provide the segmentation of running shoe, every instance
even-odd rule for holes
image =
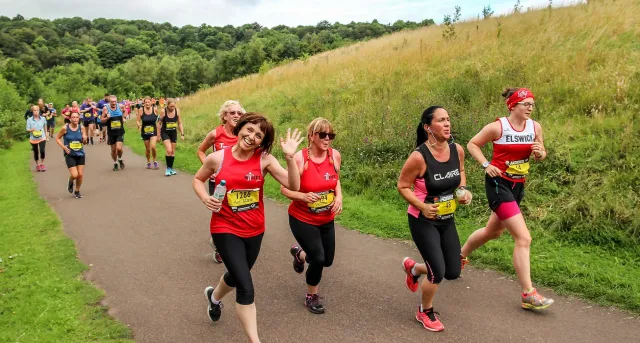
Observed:
[[[416,264],[414,260],[408,257],[405,257],[402,262],[402,266],[403,270],[406,274],[405,281],[405,287],[412,292],[416,292],[419,285],[418,281],[420,276],[414,276],[411,271]]]
[[[177,175],[177,172],[172,168],[170,168],[171,175]]]
[[[69,193],[73,193],[74,183],[74,179],[73,181],[70,177],[68,180],[67,190]]]
[[[294,257],[293,262],[293,268],[295,272],[300,274],[304,271],[305,263],[304,261],[300,260],[300,253],[302,250],[302,248],[296,245],[294,245],[290,248],[290,252],[293,257]]]
[[[157,170],[159,166],[157,161],[154,161],[153,164],[153,169]]]
[[[149,161],[146,165],[146,169],[151,169],[151,164]]]
[[[118,164],[116,163],[114,163],[113,167],[113,171],[117,171],[118,169]]]
[[[553,299],[547,298],[538,293],[535,288],[531,292],[526,294],[524,293],[522,294],[521,305],[523,309],[537,310],[541,310],[545,309],[555,302]]]
[[[41,168],[41,172],[47,171],[46,170],[46,168],[44,164],[42,164],[40,170]]]
[[[305,305],[311,313],[318,314],[324,314],[325,310],[323,306],[320,302],[321,297],[317,294],[307,294],[305,298]]]
[[[42,171],[40,169],[40,165],[36,165],[36,171],[38,172]]]
[[[420,311],[420,306],[418,306],[418,312],[416,315],[416,320],[420,322],[424,327],[426,329],[430,331],[437,332],[443,331],[444,327],[437,316],[440,313],[434,312],[433,308],[428,309],[424,311]]]
[[[123,161],[124,160],[119,159],[118,162],[118,163],[120,167],[120,169],[125,169],[125,165]]]
[[[222,302],[221,301],[217,304],[214,304],[212,300],[212,296],[214,291],[213,287],[210,286],[205,289],[205,295],[207,299],[208,307],[208,315],[210,319],[212,322],[216,322],[220,319],[221,315],[221,309],[224,307]]]
[[[214,251],[213,258],[214,262],[218,263],[219,264],[223,262],[221,257],[219,253],[218,253],[212,238],[210,238],[210,245]]]
[[[74,194],[75,198],[78,199],[82,198],[82,196],[79,191],[75,191]]]
[[[165,176],[170,176],[172,175],[170,169],[171,168],[166,168],[165,172]]]
[[[461,270],[464,270],[465,266],[466,265],[470,262],[468,258],[469,257],[464,257],[460,256],[461,260]]]

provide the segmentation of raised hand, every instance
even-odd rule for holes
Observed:
[[[297,150],[297,148],[304,138],[302,136],[302,132],[296,128],[292,135],[290,127],[287,130],[286,140],[280,137],[280,142],[283,153],[289,158],[293,157]]]

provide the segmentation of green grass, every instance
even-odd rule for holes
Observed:
[[[614,305],[634,312],[640,313],[640,263],[639,256],[632,251],[623,249],[614,251],[588,244],[568,244],[547,231],[534,224],[531,228],[533,240],[531,251],[532,258],[531,273],[535,283],[553,288],[557,293],[576,295],[603,305]],[[396,190],[386,190],[387,196],[368,194],[352,195],[346,188],[344,198],[344,213],[337,218],[337,222],[346,227],[364,233],[386,238],[407,240],[411,239],[407,224],[406,213],[407,205],[402,201],[387,201],[382,199],[396,196]],[[490,242],[473,254],[471,258],[473,267],[487,267],[514,275],[514,271],[511,262],[513,242],[509,235],[505,234],[500,239]],[[483,194],[476,194],[473,205],[461,209],[457,217],[458,231],[463,242],[476,229],[483,226],[490,213]],[[200,167],[200,162],[196,155],[197,142],[179,141],[177,145],[176,159],[174,167],[194,174]],[[125,142],[136,154],[144,155],[145,149],[141,139],[130,121]],[[268,197],[282,203],[288,203],[287,199],[280,194],[278,183],[271,178],[267,178],[264,191]],[[158,144],[158,160],[164,161],[164,149]]]
[[[105,294],[82,279],[82,272],[88,268],[78,261],[73,241],[63,234],[60,220],[38,193],[29,166],[31,153],[29,143],[16,143],[10,150],[0,150],[3,167],[0,173],[0,212],[6,214],[0,217],[0,304],[0,342],[131,342],[132,333],[127,327],[108,316],[105,308],[97,304]]]

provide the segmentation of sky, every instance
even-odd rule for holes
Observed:
[[[425,19],[433,19],[439,24],[445,15],[452,13],[455,5],[462,6],[462,19],[477,16],[485,5],[490,5],[496,14],[506,13],[512,10],[517,0],[152,0],[0,0],[0,15],[12,17],[19,13],[26,18],[35,17],[49,19],[78,16],[87,19],[101,18],[142,19],[159,23],[168,22],[176,26],[192,25],[199,26],[204,23],[214,26],[232,25],[237,26],[255,22],[268,27],[279,25],[295,26],[300,25],[314,25],[321,21],[348,23],[352,21],[361,22],[377,19],[380,23],[386,24],[401,20],[421,21]],[[521,0],[522,8],[547,6],[550,0]],[[572,3],[580,0],[553,0],[554,6]]]

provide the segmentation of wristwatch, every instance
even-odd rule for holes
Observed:
[[[485,161],[482,165],[482,167],[486,169],[490,164],[490,163],[489,161]]]

